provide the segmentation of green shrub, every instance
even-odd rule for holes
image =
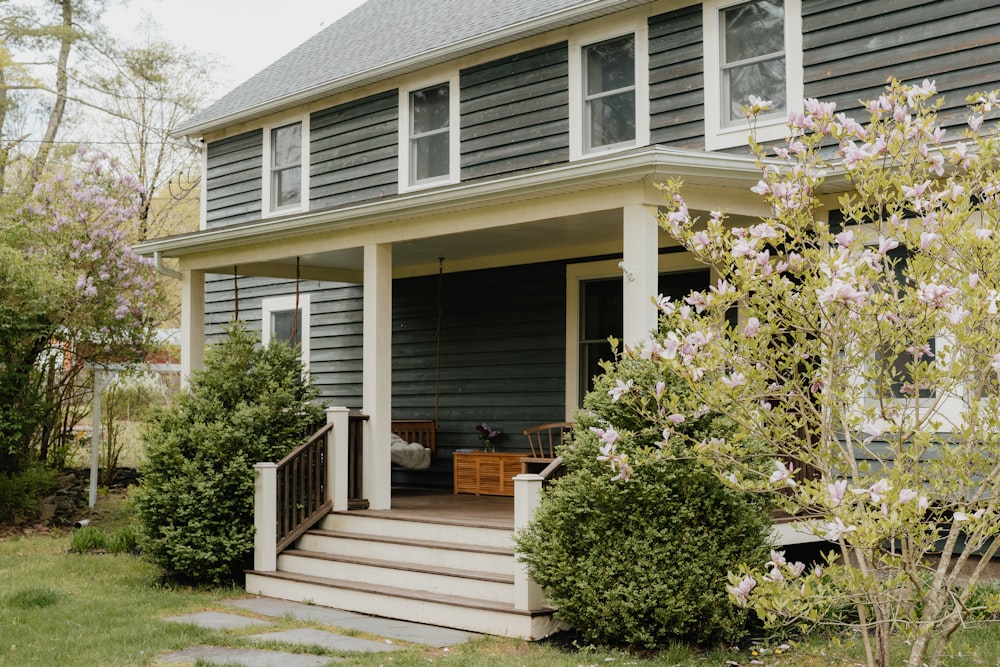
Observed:
[[[615,480],[607,462],[597,460],[601,443],[589,427],[613,425],[623,435],[616,445],[619,453],[634,453],[662,441],[662,429],[652,426],[647,416],[608,398],[616,378],[638,380],[653,371],[651,363],[625,358],[597,380],[595,390],[587,396],[570,444],[562,452],[570,472],[545,492],[534,520],[516,539],[531,574],[559,611],[557,615],[593,643],[661,649],[679,641],[701,644],[738,640],[746,631],[749,616],[729,602],[725,588],[727,571],[744,561],[754,562],[769,553],[770,509],[761,499],[729,491],[711,470],[685,453],[682,439],[674,435],[669,442],[677,457],[636,467],[629,481]],[[696,438],[712,435],[731,437],[733,425],[717,417],[708,415],[681,427]]]
[[[189,389],[180,393],[172,407],[156,411],[144,435],[147,461],[135,497],[144,555],[174,575],[193,580],[217,583],[237,579],[249,564],[253,545],[253,464],[279,460],[321,423],[323,414],[312,385],[303,380],[302,367],[293,349],[280,341],[261,348],[254,336],[238,325],[231,328],[226,338],[206,353],[204,370],[193,375]]]
[[[54,472],[40,465],[35,464],[18,473],[8,474],[0,473],[0,523],[5,523],[38,517],[40,500],[53,492],[56,487]]]

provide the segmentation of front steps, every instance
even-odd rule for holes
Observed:
[[[307,532],[289,549],[278,556],[277,572],[247,572],[247,592],[265,596],[310,603],[379,616],[490,634],[533,639],[542,638],[558,630],[550,608],[528,611],[514,609],[514,555],[512,545],[512,530],[470,520],[395,517],[391,511],[354,511],[329,514],[316,529]]]

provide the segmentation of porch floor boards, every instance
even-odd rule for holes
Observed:
[[[454,525],[473,526],[510,530],[514,530],[514,498],[501,496],[479,496],[468,494],[455,494],[449,491],[421,489],[392,489],[391,510],[350,510],[351,515],[370,515],[405,520]]]

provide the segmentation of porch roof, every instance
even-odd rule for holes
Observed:
[[[745,190],[757,182],[761,172],[750,156],[697,151],[651,146],[497,179],[467,183],[404,194],[374,201],[216,228],[151,240],[137,246],[136,251],[141,255],[180,258],[191,255],[262,244],[313,234],[376,226],[382,223],[470,210],[490,205],[528,200],[551,195],[568,194],[630,183],[661,182],[671,178],[681,178],[685,184]],[[617,208],[612,201],[606,208]]]

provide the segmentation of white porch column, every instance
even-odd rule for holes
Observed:
[[[331,407],[326,409],[327,423],[333,423],[333,428],[327,435],[326,468],[327,487],[325,500],[333,502],[333,511],[346,511],[348,507],[348,456],[349,412],[346,407]]]
[[[181,387],[187,387],[191,373],[202,369],[204,364],[205,304],[205,271],[182,271],[181,335]]]
[[[657,311],[651,300],[658,292],[658,227],[654,207],[645,205],[630,205],[623,208],[623,258],[622,262],[623,280],[623,344],[631,346],[649,338],[649,334],[657,325]]]
[[[272,572],[276,570],[277,546],[277,466],[274,462],[256,463],[254,469],[255,482],[254,499],[254,569],[263,572]]]
[[[527,526],[533,517],[541,499],[543,480],[542,476],[537,474],[520,474],[514,477],[514,519],[515,531],[519,531]],[[515,564],[514,578],[514,609],[525,611],[541,609],[543,605],[544,595],[540,586],[529,578],[527,565],[518,561]]]
[[[389,509],[391,501],[391,463],[389,441],[391,426],[391,337],[392,315],[392,244],[368,245],[364,249],[363,344],[363,410],[369,417],[364,430],[363,488],[371,509]]]

